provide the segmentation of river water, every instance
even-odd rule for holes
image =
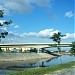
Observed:
[[[52,66],[55,65],[64,63],[72,61],[75,61],[75,56],[71,55],[62,55],[62,56],[51,59],[43,60],[37,60],[25,62],[26,61],[18,62],[9,62],[5,63],[7,62],[2,63],[2,66],[0,66],[1,71],[0,69],[0,75],[3,75],[12,73],[17,71],[18,70],[22,70],[26,68],[40,67]]]
[[[4,75],[16,72],[17,71],[9,70],[0,70],[0,75]]]

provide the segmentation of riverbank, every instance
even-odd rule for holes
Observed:
[[[56,71],[52,74],[45,74],[48,75],[75,75],[75,66],[68,68],[62,70]]]
[[[65,69],[71,68],[72,66],[75,67],[75,61],[71,62],[69,62],[67,63],[54,66],[46,67],[33,68],[32,69],[30,68],[31,69],[26,69],[23,71],[18,72],[13,74],[8,74],[11,75],[49,75],[55,72],[55,71],[59,71]]]
[[[44,59],[48,58],[51,59],[55,57],[55,56],[45,53],[0,53],[0,61],[5,61],[3,62],[10,61],[20,61],[31,60],[40,59]]]

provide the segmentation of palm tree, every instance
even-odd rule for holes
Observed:
[[[57,42],[58,43],[57,48],[59,51],[60,53],[61,49],[59,46],[61,41],[61,37],[65,36],[67,35],[61,35],[61,32],[57,32],[59,33],[54,33],[52,37],[49,38],[54,40],[53,41]]]
[[[57,48],[60,54],[61,55],[60,51],[61,53],[61,49],[60,46],[59,46],[61,41],[61,37],[65,36],[67,35],[61,35],[61,32],[57,32],[59,33],[54,33],[52,37],[49,38],[54,40],[53,41],[57,42],[58,43]],[[62,65],[62,61],[60,56],[60,61]]]

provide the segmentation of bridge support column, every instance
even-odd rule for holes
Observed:
[[[41,53],[39,52],[40,48],[39,47],[37,50],[37,53]]]
[[[6,47],[6,51],[10,50],[9,49],[9,47]]]
[[[7,52],[7,48],[6,46],[6,50]]]

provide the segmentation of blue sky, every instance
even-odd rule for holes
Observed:
[[[54,42],[48,38],[54,34],[52,33],[57,33],[59,31],[63,34],[67,35],[66,36],[62,38],[62,42],[71,42],[75,40],[74,37],[75,39],[75,34],[74,27],[75,29],[74,20],[74,15],[75,17],[74,10],[74,4],[75,0],[10,0],[12,1],[8,0],[1,0],[0,3],[0,9],[4,9],[5,15],[4,13],[5,17],[2,19],[0,19],[0,22],[7,20],[11,20],[10,19],[14,22],[10,25],[8,26],[4,26],[0,28],[4,31],[9,31],[9,35],[4,39],[3,38],[1,43],[20,43],[37,42]]]

